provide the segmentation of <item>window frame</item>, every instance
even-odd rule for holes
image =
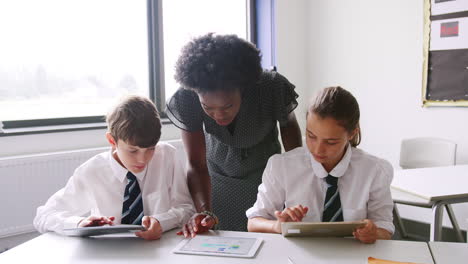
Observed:
[[[165,105],[164,53],[162,15],[162,0],[147,0],[148,56],[149,84],[149,97],[155,104],[160,111],[162,123],[166,125],[170,123],[164,111]],[[26,120],[0,121],[0,137],[11,136],[34,134],[64,132],[97,129],[106,129],[105,116],[72,117]],[[274,66],[275,49],[274,48],[274,12],[275,0],[246,0],[247,22],[247,34],[248,40],[258,45],[259,49],[268,51],[268,54],[263,53],[263,57],[267,58],[268,64],[266,66],[262,59],[263,68],[270,68]],[[269,27],[265,31],[265,25],[272,23]]]

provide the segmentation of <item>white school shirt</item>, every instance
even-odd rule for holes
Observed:
[[[288,152],[272,156],[269,160],[263,175],[262,182],[258,189],[257,202],[245,212],[248,218],[261,217],[272,220],[276,219],[274,210],[282,211],[284,207],[292,207],[300,204],[309,208],[308,212],[302,220],[306,222],[321,222],[327,189],[327,184],[325,179],[328,174],[321,164],[314,159],[306,147],[300,147]],[[346,152],[342,159],[329,174],[339,178],[338,185],[344,221],[353,221],[367,219],[374,221],[377,227],[385,229],[393,234],[394,230],[392,219],[393,201],[391,195],[390,186],[393,176],[393,169],[390,163],[384,160],[368,154],[361,150],[348,146]]]
[[[35,228],[40,232],[52,231],[63,233],[63,228],[75,228],[81,220],[90,215],[115,217],[115,224],[121,224],[123,199],[126,185],[128,181],[126,177],[128,170],[121,166],[112,156],[112,150],[95,156],[77,168],[65,187],[49,198],[45,205],[38,208],[34,223]],[[193,204],[188,188],[182,162],[176,157],[176,149],[170,145],[163,143],[158,143],[153,156],[143,172],[135,174],[142,192],[144,215],[154,217],[160,222],[163,232],[183,225],[195,212]]]

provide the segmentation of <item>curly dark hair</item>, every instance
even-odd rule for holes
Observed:
[[[260,51],[251,43],[234,35],[216,35],[212,33],[195,38],[183,47],[182,52],[176,63],[175,69],[176,69],[175,79],[184,88],[193,90],[198,93],[203,93],[224,90],[230,90],[238,88],[243,89],[257,82],[262,72]]]

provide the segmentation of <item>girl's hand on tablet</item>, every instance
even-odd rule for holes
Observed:
[[[377,227],[372,220],[366,219],[365,218],[366,225],[360,228],[356,229],[356,231],[352,233],[356,239],[364,243],[370,244],[375,243],[378,237],[377,234]]]
[[[308,207],[305,207],[301,205],[296,205],[298,206],[290,207],[285,209],[281,212],[279,211],[275,211],[275,215],[277,219],[277,221],[274,228],[277,233],[281,233],[281,223],[284,222],[301,222],[303,218],[304,218],[308,211]]]

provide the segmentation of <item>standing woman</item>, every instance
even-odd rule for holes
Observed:
[[[283,145],[286,152],[302,145],[300,129],[293,111],[297,105],[295,87],[285,77],[274,71],[263,71],[260,64],[261,57],[260,52],[253,44],[234,35],[216,35],[211,33],[194,39],[185,46],[176,64],[175,78],[182,87],[168,100],[166,112],[170,120],[182,130],[182,137],[188,157],[189,165],[187,175],[189,188],[198,212],[189,221],[180,233],[186,236],[194,236],[211,228],[216,224],[223,230],[247,231],[247,221],[245,211],[255,203],[258,185],[261,183],[263,171],[270,156],[281,152],[281,146],[278,139],[277,123],[279,123]]]

